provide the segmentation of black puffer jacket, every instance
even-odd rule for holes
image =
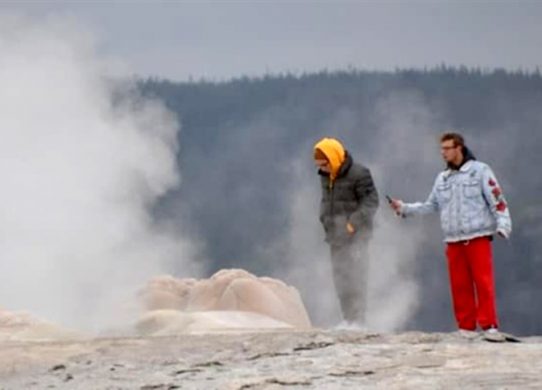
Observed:
[[[320,211],[320,218],[326,234],[326,241],[332,245],[343,245],[355,238],[371,238],[374,216],[379,204],[378,194],[369,169],[355,162],[347,151],[345,159],[332,186],[328,174],[319,170],[321,176],[322,196]],[[352,235],[346,229],[346,225],[349,221],[354,227],[356,232]]]

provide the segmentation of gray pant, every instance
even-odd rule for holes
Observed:
[[[339,298],[343,319],[347,321],[362,324],[365,322],[365,318],[367,297],[367,278],[369,257],[367,240],[354,240],[341,246],[331,245],[331,255],[334,285]]]

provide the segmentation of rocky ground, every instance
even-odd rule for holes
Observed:
[[[542,338],[536,337],[525,338],[522,343],[489,343],[478,338],[471,340],[452,334],[407,333],[394,335],[376,334],[358,331],[286,331],[228,332],[171,337],[127,338],[107,338],[77,341],[34,342],[0,341],[0,389],[216,389],[247,390],[288,388],[293,389],[338,389],[347,388],[408,389],[457,389],[461,388],[504,389],[542,389]]]

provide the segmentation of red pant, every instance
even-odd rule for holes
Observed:
[[[459,329],[475,330],[478,323],[483,330],[493,326],[497,328],[498,324],[495,303],[495,293],[493,276],[492,253],[491,243],[488,237],[481,237],[466,242],[454,243],[448,243],[446,251],[454,311]]]

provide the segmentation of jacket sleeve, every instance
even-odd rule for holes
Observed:
[[[349,222],[353,224],[356,230],[361,227],[372,227],[375,214],[379,205],[379,198],[378,193],[374,184],[372,176],[369,169],[364,168],[362,173],[356,182],[355,185],[356,198],[360,200],[357,209],[349,216]]]
[[[489,166],[485,165],[482,171],[482,185],[483,195],[497,224],[497,230],[502,231],[507,237],[510,236],[512,229],[512,224],[507,202],[504,196],[501,188],[493,172]]]
[[[403,203],[401,209],[401,213],[406,216],[412,215],[433,213],[438,211],[439,207],[437,195],[437,190],[438,176],[430,193],[425,202],[407,203]]]

